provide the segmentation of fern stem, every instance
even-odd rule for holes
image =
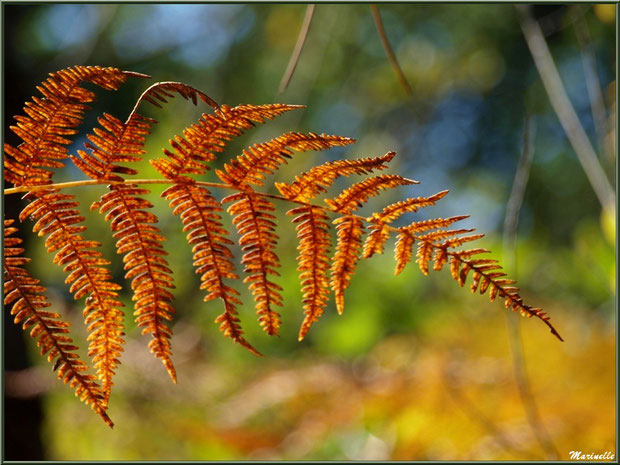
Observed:
[[[65,189],[69,188],[96,185],[148,184],[174,184],[175,180],[163,179],[134,179],[126,181],[120,181],[94,180],[84,180],[59,183],[30,186],[26,185],[7,189],[4,189],[4,195],[8,195],[25,192],[29,192],[41,190],[54,189]],[[202,182],[198,182],[196,183],[205,186],[219,188],[226,188],[235,190],[239,190],[235,187],[220,183]]]
[[[4,194],[8,195],[23,192],[27,192],[50,189],[61,189],[93,185],[136,184],[174,184],[175,180],[165,179],[134,179],[126,181],[85,180],[61,183],[37,185],[35,186],[21,186],[4,190]],[[296,204],[309,207],[314,207],[330,213],[337,213],[344,217],[356,218],[366,223],[376,224],[365,217],[351,213],[344,214],[330,207],[297,200],[292,200],[283,196],[253,191],[253,194],[264,197]],[[537,314],[536,312],[522,305],[522,303],[506,292],[500,286],[498,289],[498,295],[510,302],[511,306],[516,305],[531,316],[535,316],[545,323],[556,337],[561,341],[564,341],[551,323]],[[234,186],[229,184],[201,181],[195,181],[196,185],[208,187],[233,190],[239,192],[243,192],[243,186]],[[473,270],[477,271],[481,276],[493,281],[484,270],[479,270],[475,263],[471,263],[467,260],[462,258],[456,253],[446,250],[446,254],[467,265]],[[431,241],[411,233],[412,237],[419,242],[427,243],[434,249],[441,248]],[[401,232],[398,228],[393,227],[389,225],[384,225],[388,230],[394,232]]]

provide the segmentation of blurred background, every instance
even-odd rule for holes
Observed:
[[[451,189],[441,202],[406,219],[470,215],[463,225],[487,234],[477,246],[491,249],[518,284],[526,301],[546,309],[566,342],[558,342],[540,321],[505,312],[503,305],[460,288],[446,271],[423,276],[414,263],[396,278],[391,241],[384,254],[361,262],[347,294],[347,309],[338,317],[333,301],[302,343],[296,337],[303,317],[293,227],[281,206],[279,232],[285,305],[281,338],[268,338],[256,324],[251,295],[238,283],[245,305],[240,312],[248,338],[267,357],[257,358],[221,335],[212,320],[222,311],[216,302],[205,304],[179,222],[159,196],[163,189],[153,185],[152,196],[176,279],[173,351],[180,384],[173,385],[132,321],[131,300],[106,222],[99,216],[88,216],[89,238],[101,240],[117,282],[125,286],[127,341],[108,410],[116,425],[112,431],[59,382],[32,342],[5,314],[5,459],[88,460],[324,460],[416,460],[569,459],[569,452],[616,453],[615,213],[601,206],[551,106],[521,30],[517,12],[512,5],[378,5],[384,29],[411,89],[410,96],[398,81],[378,35],[369,4],[318,4],[295,72],[284,94],[277,93],[308,7],[303,4],[57,4],[35,5],[4,4],[4,132],[7,143],[20,143],[8,127],[47,73],[76,64],[112,66],[152,75],[152,81],[132,80],[114,94],[101,91],[72,150],[82,147],[85,133],[104,110],[124,120],[140,94],[153,81],[174,80],[193,85],[224,104],[284,102],[308,106],[253,130],[231,144],[215,167],[246,146],[291,130],[344,135],[358,139],[355,145],[322,153],[303,153],[277,173],[275,181],[291,181],[295,174],[330,159],[378,156],[395,149],[391,171],[422,183],[383,194],[364,213],[394,201]],[[544,34],[568,94],[609,182],[615,188],[616,17],[614,4],[586,5],[538,5],[528,10]],[[61,273],[27,223],[21,227],[33,274],[47,285],[54,307],[73,323],[74,340],[86,347],[81,303],[72,300]],[[160,157],[167,141],[209,109],[176,99],[162,110],[144,107],[144,113],[160,121],[147,143],[148,158]],[[529,127],[531,164],[514,242],[505,237],[504,218]],[[76,188],[84,214],[105,188]],[[5,197],[6,216],[16,218],[21,204],[17,194]],[[56,182],[83,178],[72,166],[56,173]],[[141,167],[141,178],[158,177],[146,160]]]

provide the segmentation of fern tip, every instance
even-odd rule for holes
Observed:
[[[160,357],[171,379],[174,384],[178,384],[177,382],[177,378],[176,371],[169,357],[165,356],[165,359],[164,357]]]
[[[106,424],[112,429],[114,428],[114,423],[110,418],[105,411],[101,410],[98,412]]]
[[[259,357],[264,357],[264,355],[248,343],[242,345],[247,348],[250,352]]]

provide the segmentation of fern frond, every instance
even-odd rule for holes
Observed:
[[[325,201],[333,211],[344,214],[349,214],[361,207],[369,198],[379,193],[379,191],[405,185],[417,184],[420,182],[404,178],[398,175],[381,175],[369,178],[355,184],[351,187],[345,190],[334,199],[326,199]]]
[[[299,340],[303,340],[312,325],[323,314],[328,298],[329,283],[327,277],[327,272],[329,260],[327,256],[331,243],[328,233],[329,224],[321,209],[309,206],[292,209],[287,214],[297,215],[293,221],[297,225],[297,233],[300,244],[298,248],[300,252],[297,258],[304,297],[305,318],[300,329]],[[307,202],[328,188],[338,177],[356,174],[367,174],[375,170],[385,169],[394,156],[396,152],[389,152],[381,157],[352,160],[339,160],[327,163],[314,167],[308,172],[296,177],[292,184],[276,183],[278,189],[284,197],[290,200]]]
[[[163,150],[168,159],[161,159],[151,162],[160,173],[176,183],[163,194],[170,200],[181,197],[191,200],[190,204],[186,204],[187,215],[199,206],[208,206],[217,212],[221,211],[219,204],[211,195],[209,191],[192,184],[194,180],[184,175],[191,174],[203,174],[210,168],[206,163],[215,159],[214,152],[221,152],[228,141],[242,134],[244,130],[252,128],[256,123],[261,123],[302,106],[278,104],[267,105],[244,105],[231,108],[227,106],[220,107],[214,115],[203,115],[199,122],[184,130],[183,137],[177,136],[170,142],[175,152]],[[225,244],[230,241],[223,237],[225,231],[221,225],[219,216],[208,214],[199,225],[198,241],[193,250],[210,250],[210,257],[195,256],[194,264],[201,270],[204,289],[211,290],[205,300],[210,300],[218,297],[223,300],[225,312],[218,317],[216,322],[221,323],[220,329],[228,336],[254,353],[259,354],[244,338],[235,307],[240,303],[237,291],[223,284],[221,277],[238,279],[230,260],[232,256]],[[280,323],[279,314],[270,308],[274,299],[280,303],[281,298],[265,275],[261,281],[251,285],[257,304],[257,310],[261,324],[269,334],[277,334]],[[253,260],[261,262],[263,256],[257,256]],[[254,272],[247,280],[255,276]]]
[[[256,144],[225,166],[225,171],[216,170],[216,174],[227,184],[239,187],[248,192],[247,196],[228,196],[223,202],[233,198],[239,202],[228,209],[230,213],[240,215],[234,220],[241,237],[240,243],[245,253],[241,263],[246,263],[246,271],[252,274],[243,282],[250,282],[255,298],[260,323],[269,335],[278,335],[281,316],[271,308],[271,303],[281,306],[280,287],[267,280],[267,273],[279,266],[279,260],[274,252],[276,241],[274,217],[268,212],[276,209],[267,199],[251,195],[252,189],[248,184],[263,185],[265,176],[272,173],[292,155],[293,151],[322,150],[337,146],[343,146],[352,143],[352,139],[338,136],[295,133],[288,133],[264,143]],[[310,302],[305,306],[306,311],[314,315],[321,314],[325,298],[317,281],[315,286],[307,286],[303,284],[305,297]],[[300,267],[317,277],[321,274],[318,270],[306,270],[310,264],[300,262]],[[260,217],[255,217],[253,222],[252,216],[260,213]],[[240,227],[238,222],[246,225]],[[303,251],[300,257],[305,256]],[[319,248],[324,246],[314,245]]]
[[[171,304],[173,296],[168,289],[174,288],[172,274],[165,257],[166,253],[162,244],[165,239],[157,227],[158,219],[153,213],[147,212],[153,205],[142,197],[151,192],[132,184],[109,185],[110,192],[102,196],[100,200],[92,204],[91,210],[98,209],[110,223],[116,242],[117,253],[124,255],[126,279],[131,279],[136,322],[142,329],[142,334],[151,334],[153,338],[149,343],[149,348],[154,355],[161,359],[171,378],[176,384],[176,373],[171,358],[171,329],[164,323],[171,320],[175,311]],[[123,178],[113,173],[132,175],[137,174],[137,170],[119,164],[139,161],[145,152],[144,146],[151,127],[157,121],[137,113],[141,103],[145,101],[159,107],[177,94],[197,104],[198,99],[217,109],[217,104],[210,97],[194,88],[178,82],[158,82],[151,86],[141,95],[125,123],[108,114],[98,119],[100,126],[87,135],[89,142],[84,145],[91,153],[78,149],[79,157],[71,156],[76,166],[92,179],[123,182]]]
[[[141,74],[123,71],[116,68],[104,68],[96,66],[75,66],[50,74],[49,78],[37,87],[44,98],[35,97],[25,104],[24,111],[27,116],[16,115],[17,125],[10,128],[24,141],[17,147],[4,143],[5,155],[4,159],[5,179],[16,186],[48,184],[54,172],[46,168],[59,168],[65,165],[61,162],[69,155],[66,146],[72,142],[68,137],[77,133],[76,129],[81,123],[88,108],[86,104],[93,101],[95,97],[94,93],[80,86],[82,82],[90,82],[108,90],[117,90],[129,76],[149,77]]]
[[[395,275],[400,274],[410,260],[412,255],[412,247],[415,241],[415,234],[420,232],[447,227],[458,221],[468,218],[468,214],[444,219],[438,218],[414,222],[407,226],[398,228],[398,238],[395,250],[395,256],[397,263]],[[438,240],[465,232],[472,231],[468,229],[454,230],[440,230],[420,236],[418,245],[417,262],[420,266],[423,273],[428,275],[428,262],[430,259],[429,253],[432,253],[432,246],[429,250],[427,244],[433,245],[434,241]],[[437,249],[435,252],[435,260],[434,269],[439,271],[448,259],[444,249]],[[376,247],[376,245],[370,241],[370,234],[365,246],[365,254],[367,247]]]
[[[298,247],[299,253],[297,259],[302,287],[305,316],[298,338],[301,342],[311,326],[322,315],[329,296],[329,282],[327,276],[329,268],[329,251],[331,246],[328,218],[322,209],[314,207],[303,206],[287,211],[288,215],[296,215],[293,221],[296,225],[297,235],[300,242]]]
[[[275,205],[264,197],[253,192],[243,192],[230,195],[223,199],[222,203],[234,202],[227,210],[233,217],[233,222],[240,236],[239,243],[244,254],[241,263],[245,265],[244,271],[250,275],[244,279],[244,283],[250,283],[249,287],[254,296],[259,323],[269,335],[278,335],[280,323],[280,315],[271,307],[276,306],[282,306],[281,287],[268,279],[268,275],[280,276],[276,270],[280,265],[279,259],[274,250],[278,237],[275,232],[275,217],[271,212],[275,211]]]
[[[397,261],[396,274],[400,274],[411,258],[413,245],[416,240],[418,244],[416,260],[421,271],[425,274],[429,274],[429,263],[432,259],[434,263],[433,269],[439,271],[450,260],[450,272],[453,278],[463,287],[466,283],[468,275],[472,274],[471,290],[474,294],[478,289],[482,295],[489,289],[489,297],[492,302],[499,296],[504,298],[505,306],[519,312],[523,315],[529,317],[533,316],[541,319],[558,339],[563,340],[549,320],[550,319],[542,309],[526,305],[519,294],[519,289],[513,285],[516,281],[505,278],[506,274],[500,271],[501,267],[495,259],[481,258],[472,259],[473,256],[490,252],[483,248],[475,248],[467,250],[453,250],[466,243],[481,239],[485,234],[478,234],[462,235],[473,231],[473,229],[445,230],[441,229],[419,236],[413,233],[432,229],[445,227],[466,217],[458,216],[446,219],[438,219],[415,222],[406,227],[399,228],[399,236],[395,250],[395,257]]]
[[[14,320],[16,324],[21,324],[24,330],[32,328],[29,335],[37,341],[37,345],[41,350],[41,355],[46,356],[49,363],[54,362],[53,370],[57,372],[58,378],[73,389],[77,397],[96,412],[112,428],[113,424],[106,412],[107,406],[101,387],[96,383],[96,376],[84,372],[89,369],[76,352],[78,347],[74,345],[72,338],[68,336],[70,324],[64,321],[58,313],[43,310],[51,305],[44,293],[45,289],[38,279],[33,278],[24,267],[31,259],[21,256],[24,251],[19,246],[23,241],[14,235],[18,229],[12,226],[13,220],[4,219],[4,305],[12,305],[11,314],[15,316]]]
[[[366,259],[377,253],[383,253],[385,242],[389,239],[390,231],[387,225],[394,221],[404,214],[415,212],[422,208],[433,205],[447,194],[447,189],[429,197],[423,197],[411,198],[404,201],[397,202],[386,207],[380,212],[374,212],[366,221],[373,223],[370,228],[370,232],[364,244],[362,258]],[[430,229],[445,226],[450,223],[444,224],[442,219],[415,223],[419,230]],[[414,225],[410,225],[409,231],[414,233]]]
[[[216,158],[214,153],[222,152],[228,141],[241,135],[243,131],[251,128],[258,123],[263,123],[289,111],[304,107],[297,105],[271,104],[265,105],[243,105],[231,108],[223,104],[217,111],[215,115],[203,115],[199,122],[192,125],[183,131],[183,136],[176,136],[170,142],[174,151],[164,149],[165,158],[151,160],[151,164],[165,177],[172,180],[190,179],[186,174],[203,174],[211,168],[206,164]]]
[[[109,270],[104,267],[110,264],[97,249],[101,243],[84,239],[81,234],[87,227],[80,224],[84,219],[76,208],[77,204],[73,195],[63,194],[50,190],[31,192],[24,197],[33,201],[23,209],[20,215],[20,221],[24,221],[29,215],[36,221],[33,231],[41,236],[48,235],[45,243],[48,252],[56,252],[53,262],[63,267],[64,271],[70,273],[65,282],[71,285],[70,290],[76,300],[88,295],[83,313],[90,335],[89,356],[93,357],[93,363],[101,380],[106,403],[112,384],[112,377],[119,362],[118,358],[122,351],[123,337],[123,312],[119,309],[124,305],[117,300],[120,286],[112,282]]]
[[[141,104],[144,100],[158,107],[167,101],[166,97],[173,98],[175,92],[196,104],[198,98],[215,108],[219,107],[209,96],[194,88],[181,83],[173,82],[158,82],[149,87],[139,98],[125,123],[107,113],[102,117],[98,118],[98,122],[101,127],[93,130],[94,134],[87,134],[89,142],[84,145],[91,153],[82,150],[78,150],[79,157],[71,156],[72,161],[86,174],[93,179],[116,181],[120,181],[124,179],[111,173],[121,173],[131,175],[137,174],[137,170],[117,165],[121,163],[130,163],[140,161],[145,152],[144,147],[145,141],[152,125],[158,122],[154,119],[146,117],[137,112]]]
[[[541,309],[526,305],[519,294],[519,289],[513,285],[514,280],[504,279],[505,273],[493,271],[502,268],[493,262],[485,260],[481,263],[473,263],[464,259],[456,253],[451,255],[451,273],[454,279],[458,281],[461,286],[464,286],[469,270],[473,271],[474,275],[472,286],[472,292],[476,292],[476,288],[481,279],[483,284],[480,289],[481,294],[489,288],[489,297],[492,302],[499,296],[504,299],[505,307],[520,312],[523,316],[530,317],[536,317],[544,322],[558,339],[563,340],[557,331],[549,321],[550,317]]]
[[[99,208],[100,213],[106,213],[105,220],[109,221],[116,243],[117,253],[123,255],[123,259],[126,279],[132,279],[131,284],[133,294],[135,322],[142,328],[142,335],[151,334],[153,339],[149,342],[149,349],[157,358],[161,359],[172,380],[176,383],[176,373],[171,358],[171,329],[166,325],[166,321],[172,321],[175,311],[171,304],[173,296],[168,289],[174,289],[172,273],[165,258],[167,254],[162,245],[165,238],[154,224],[158,223],[158,218],[147,210],[154,206],[142,197],[151,191],[131,184],[110,186],[111,191],[103,195],[100,200],[94,203],[92,207]]]
[[[409,233],[413,234],[430,230],[444,228],[449,226],[456,222],[469,218],[469,215],[461,215],[457,216],[442,219],[444,218],[435,218],[427,220],[413,222],[409,225],[402,228],[409,232]],[[456,231],[445,231],[441,230],[440,234],[444,232],[451,234]],[[432,237],[438,237],[436,236],[427,236],[428,240]],[[471,231],[469,230],[461,230],[464,231]]]
[[[464,244],[464,243],[474,241],[484,237],[484,234],[473,234],[473,235],[457,237],[450,238],[443,242],[442,246],[445,248],[453,248],[458,247]]]
[[[338,314],[342,314],[344,307],[344,291],[349,285],[351,277],[354,273],[359,256],[359,250],[362,244],[361,239],[363,232],[363,224],[360,218],[353,217],[344,217],[334,220],[334,224],[338,224],[337,245],[331,269],[331,287],[334,292]],[[351,214],[371,198],[383,190],[399,186],[415,184],[418,182],[395,175],[379,175],[357,183],[345,190],[334,199],[324,199],[330,208],[334,211],[347,215]]]
[[[338,177],[347,176],[354,174],[369,174],[375,170],[382,170],[387,168],[387,164],[391,161],[396,154],[395,152],[388,152],[384,156],[371,158],[364,158],[353,160],[338,160],[322,164],[314,167],[309,171],[295,177],[295,181],[291,184],[281,183],[275,183],[275,185],[282,195],[288,199],[294,201],[308,201],[314,198],[318,194],[326,191]]]
[[[156,83],[146,89],[137,101],[128,119],[129,120],[136,114],[139,107],[143,101],[148,102],[157,107],[162,108],[161,103],[167,103],[169,98],[174,98],[176,93],[187,100],[191,100],[194,105],[197,105],[198,98],[214,109],[218,109],[219,105],[209,96],[196,88],[180,82],[166,81]]]
[[[378,224],[371,224],[370,231],[363,245],[362,258],[365,259],[372,257],[376,253],[382,254],[384,250],[384,245],[390,237],[390,230],[387,223],[383,222]]]
[[[325,311],[330,291],[334,291],[337,311],[343,313],[345,293],[360,258],[383,252],[392,231],[398,235],[394,250],[397,275],[411,262],[415,247],[415,261],[423,274],[449,266],[453,280],[475,292],[503,299],[505,306],[526,316],[539,318],[560,338],[543,310],[524,304],[514,280],[509,279],[497,261],[483,256],[488,249],[462,247],[483,237],[472,229],[447,229],[467,216],[421,220],[399,228],[390,225],[401,216],[435,204],[449,192],[398,201],[364,218],[355,212],[383,190],[418,183],[389,173],[365,178],[319,206],[311,201],[332,186],[339,177],[370,174],[385,169],[396,153],[390,151],[381,157],[327,162],[299,175],[290,183],[274,183],[281,196],[255,191],[297,151],[320,150],[351,144],[355,140],[333,135],[291,132],[250,147],[215,171],[223,184],[192,178],[205,175],[218,153],[223,152],[229,141],[255,126],[301,106],[283,104],[222,106],[197,89],[178,82],[163,82],[152,85],[140,96],[125,123],[107,113],[98,119],[99,125],[87,137],[85,148],[69,158],[91,179],[81,184],[108,184],[108,192],[90,207],[99,211],[110,224],[118,253],[122,255],[127,279],[131,280],[136,320],[143,333],[153,335],[148,347],[164,364],[173,380],[177,379],[171,359],[171,329],[166,322],[173,319],[172,273],[165,258],[164,235],[156,226],[158,221],[146,196],[150,191],[138,185],[153,182],[171,184],[162,194],[169,202],[174,216],[179,216],[193,253],[193,263],[207,301],[221,299],[224,309],[215,319],[225,335],[256,354],[261,355],[244,337],[238,313],[239,294],[227,281],[238,279],[230,246],[234,244],[220,217],[226,203],[239,237],[246,279],[254,298],[260,326],[270,335],[278,335],[281,323],[276,307],[282,305],[282,288],[272,280],[280,268],[273,198],[296,204],[290,211],[299,241],[297,261],[303,296],[304,319],[299,332],[300,341]],[[95,94],[79,86],[85,80],[110,90],[118,88],[129,76],[146,76],[110,68],[76,67],[53,74],[39,89],[44,96],[28,102],[12,130],[24,141],[18,148],[5,144],[6,179],[31,202],[20,214],[21,221],[30,215],[36,222],[32,231],[46,237],[46,248],[68,275],[66,281],[75,299],[86,297],[84,316],[89,332],[89,352],[102,383],[100,388],[93,377],[84,373],[86,366],[77,356],[67,328],[58,314],[42,310],[50,304],[43,295],[44,288],[22,268],[26,262],[9,222],[5,222],[7,233],[5,269],[7,303],[12,303],[16,321],[32,328],[31,335],[59,371],[59,376],[105,419],[113,376],[123,349],[123,315],[118,296],[119,286],[113,283],[97,241],[87,240],[75,196],[61,194],[52,182],[53,170],[64,166],[68,145]],[[146,138],[157,121],[138,113],[144,101],[159,107],[175,96],[209,105],[215,110],[170,140],[171,148],[151,164],[166,179],[125,181],[127,176],[139,174],[130,164],[143,158]],[[335,214],[337,241],[333,257],[329,256],[331,245],[328,214]],[[206,186],[235,191],[219,202]],[[363,244],[365,222],[371,227]]]
[[[234,243],[226,237],[229,232],[223,227],[219,213],[223,210],[219,202],[214,198],[209,190],[193,183],[174,184],[163,192],[162,196],[169,200],[174,215],[180,215],[187,237],[188,243],[193,246],[193,264],[196,268],[196,273],[201,275],[201,288],[207,291],[204,302],[219,298],[223,301],[225,311],[217,317],[216,323],[221,323],[220,329],[225,335],[254,353],[260,355],[244,337],[237,314],[236,307],[242,303],[238,298],[239,292],[224,283],[224,279],[240,279],[235,270],[235,266],[232,262],[233,255],[229,248]]]
[[[147,135],[150,134],[150,129],[155,120],[136,114],[125,123],[109,114],[105,114],[97,119],[101,128],[94,128],[93,133],[86,136],[89,141],[84,145],[90,151],[78,150],[79,157],[71,155],[71,159],[77,167],[89,177],[93,179],[111,181],[123,181],[123,178],[115,173],[131,175],[137,174],[137,170],[117,164],[122,163],[133,163],[141,160]]]
[[[416,257],[416,260],[422,273],[428,276],[429,272],[428,263],[430,259],[433,250],[433,246],[432,242],[422,240],[418,242]]]
[[[291,157],[294,151],[324,150],[337,146],[344,146],[353,143],[353,139],[339,136],[309,133],[307,134],[292,132],[277,137],[267,142],[256,144],[249,148],[244,150],[242,154],[228,164],[224,165],[225,171],[216,170],[216,174],[224,182],[232,186],[242,186],[252,184],[260,186],[264,184],[265,175],[272,174],[282,164],[286,163],[286,159]]]
[[[383,223],[391,223],[406,213],[413,213],[424,207],[435,205],[436,202],[445,196],[449,191],[445,190],[428,197],[420,197],[412,198],[394,203],[386,207],[380,212],[372,214],[367,220],[368,222]]]
[[[421,240],[427,241],[429,242],[436,243],[441,240],[459,235],[460,234],[471,232],[476,229],[468,229],[446,230],[441,229],[439,230],[430,232],[418,237]]]
[[[395,246],[395,259],[397,263],[395,271],[395,275],[399,275],[410,261],[412,256],[412,250],[415,240],[415,236],[401,229],[398,234]]]
[[[349,285],[351,279],[354,273],[362,244],[361,238],[364,230],[363,224],[361,220],[355,217],[341,217],[332,222],[337,225],[337,241],[336,252],[332,260],[330,286],[334,292],[336,305],[338,313],[342,314],[344,310],[344,292]]]

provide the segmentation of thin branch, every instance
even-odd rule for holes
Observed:
[[[606,137],[608,132],[607,113],[604,102],[603,94],[599,77],[597,70],[596,59],[592,45],[592,41],[590,33],[584,17],[583,11],[580,7],[576,6],[572,9],[574,20],[574,25],[581,51],[581,57],[584,69],[585,80],[588,93],[591,111],[595,128],[599,142],[599,147],[602,153],[604,153],[608,160],[614,161],[614,155],[609,144],[606,143]]]
[[[504,224],[504,251],[513,251],[513,253],[508,255],[514,256],[514,249],[519,219],[520,212],[529,177],[530,169],[532,163],[534,152],[534,143],[536,132],[535,120],[529,115],[525,121],[523,137],[523,146],[517,169],[506,208],[506,214]],[[508,268],[514,268],[514,261],[507,257],[504,262]]]
[[[615,204],[615,193],[600,164],[598,158],[586,133],[567,94],[543,34],[539,25],[531,16],[527,5],[515,5],[520,21],[521,28],[534,61],[553,108],[572,146],[575,151],[584,171],[603,208],[613,208]]]
[[[305,43],[312,20],[315,8],[315,4],[309,4],[306,9],[304,18],[298,37],[295,47],[291,56],[284,75],[281,81],[278,93],[279,96],[286,90],[295,70]]]
[[[513,183],[511,193],[507,204],[504,225],[503,250],[504,262],[507,269],[513,269],[516,276],[516,239],[520,212],[527,185],[534,152],[534,144],[536,129],[534,118],[528,117],[525,122],[522,151]],[[549,458],[557,460],[560,456],[541,420],[536,401],[527,374],[520,331],[519,320],[513,318],[511,314],[505,313],[506,322],[508,329],[509,341],[512,358],[512,362],[516,385],[531,429],[535,437]]]
[[[392,49],[383,26],[383,25],[379,11],[376,5],[373,3],[370,7],[378,34],[384,49],[388,57],[394,71],[400,83],[404,89],[407,95],[411,97],[413,93],[412,89],[405,76]]]

